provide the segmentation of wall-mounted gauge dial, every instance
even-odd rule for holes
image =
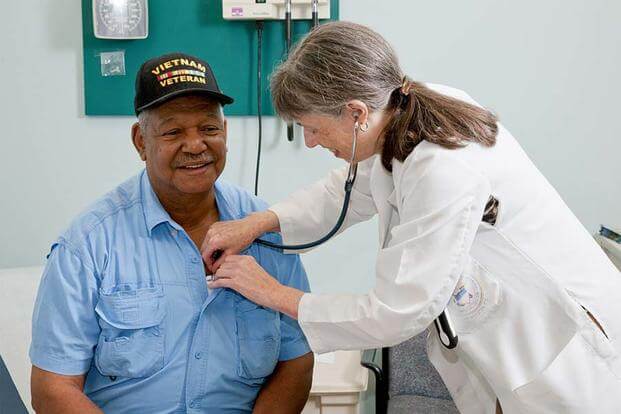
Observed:
[[[148,35],[148,0],[93,0],[93,17],[95,37],[106,39],[145,39]]]

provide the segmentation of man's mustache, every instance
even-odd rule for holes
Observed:
[[[180,157],[173,162],[173,167],[175,168],[194,165],[205,164],[211,163],[215,161],[215,157],[211,154],[207,153],[203,153],[195,156],[186,156]]]

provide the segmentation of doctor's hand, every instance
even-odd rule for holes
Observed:
[[[234,290],[256,304],[284,313],[297,320],[299,303],[304,292],[284,285],[265,271],[256,261],[254,257],[250,256],[231,255],[225,258],[215,274],[215,280],[207,283],[210,289],[221,288],[228,288]]]
[[[219,268],[227,257],[231,255],[237,254],[248,246],[257,238],[266,232],[279,230],[279,224],[277,216],[272,212],[268,210],[260,213],[254,213],[240,220],[224,221],[217,222],[211,225],[201,246],[201,253],[206,266],[210,272],[215,273]]]

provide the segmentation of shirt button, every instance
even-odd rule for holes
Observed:
[[[198,263],[199,261],[200,260],[196,257],[192,257],[191,260],[192,263]]]
[[[190,402],[189,407],[191,408],[195,408],[197,404],[195,403],[197,402],[194,401]]]
[[[196,354],[195,352],[195,357],[196,359],[200,359],[202,358],[202,354],[201,352],[197,352]]]

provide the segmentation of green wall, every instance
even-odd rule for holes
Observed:
[[[107,40],[94,38],[92,18],[92,0],[82,0],[84,67],[85,115],[133,115],[134,78],[139,66],[147,59],[166,53],[178,51],[195,55],[207,61],[213,69],[221,89],[235,99],[235,103],[225,108],[226,115],[255,115],[257,102],[257,37],[255,21],[225,21],[222,17],[222,1],[216,0],[149,0],[149,37],[141,40]],[[263,38],[262,76],[263,100],[263,114],[273,115],[273,109],[270,101],[267,78],[271,71],[284,56],[284,22],[270,21],[265,23]],[[101,75],[100,52],[125,51],[126,76],[105,76]],[[294,24],[294,41],[310,30],[310,22],[297,20]],[[337,20],[339,13],[339,0],[331,0],[331,18]]]

